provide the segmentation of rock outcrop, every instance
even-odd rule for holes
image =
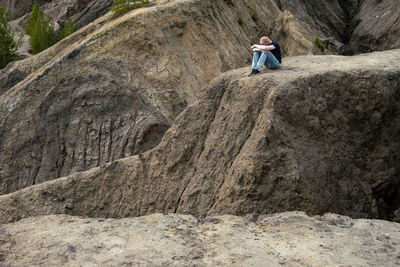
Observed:
[[[248,68],[228,72],[210,84],[198,101],[188,107],[180,114],[159,145],[151,151],[105,165],[88,171],[27,188],[11,194],[0,196],[0,219],[2,223],[14,221],[27,216],[62,213],[95,217],[118,217],[137,216],[158,212],[188,213],[200,217],[216,214],[244,214],[253,212],[266,213],[294,210],[301,210],[313,214],[332,212],[358,217],[380,218],[399,220],[400,197],[399,186],[400,117],[399,112],[400,50],[351,57],[335,56],[307,56],[286,58],[283,68],[252,78],[247,78]]]
[[[318,51],[313,42],[315,29],[320,28],[319,33],[339,39],[346,32],[347,18],[357,14],[369,14],[357,4],[322,1],[312,5],[308,2],[303,6],[299,3],[291,1],[172,1],[160,0],[152,2],[152,7],[134,11],[116,20],[109,14],[83,28],[76,33],[36,56],[11,64],[0,73],[0,165],[0,194],[12,192],[21,188],[99,166],[106,162],[144,152],[156,146],[165,131],[184,108],[197,99],[208,82],[224,71],[248,65],[251,57],[248,47],[262,35],[268,35],[280,41],[285,55],[312,54]],[[49,12],[60,19],[66,14],[76,16],[76,21],[82,20],[82,25],[90,21],[83,14],[98,14],[87,9],[103,10],[104,3],[100,1],[73,1],[67,3],[51,1],[43,3]],[[378,31],[386,37],[379,40],[392,40],[396,33],[398,12],[396,13],[398,2],[392,1],[390,12],[382,7],[381,11],[391,18]],[[364,32],[363,19],[353,32]],[[398,46],[395,40],[390,43],[392,48]],[[239,25],[238,18],[242,18],[243,24]],[[370,4],[365,10],[372,10]],[[391,33],[385,35],[389,27]]]
[[[236,1],[234,7],[222,1],[172,1],[161,5],[134,11],[112,22],[109,14],[84,28],[40,54],[8,66],[0,75],[0,104],[2,108],[0,114],[0,193],[7,193],[38,183],[101,165],[106,162],[143,152],[157,145],[166,129],[186,106],[196,100],[207,83],[223,71],[247,65],[250,58],[249,46],[259,33],[251,15],[255,6],[249,5],[248,1]],[[271,3],[260,10],[260,21],[271,22],[281,11]],[[292,53],[306,51],[309,47],[293,47]],[[239,16],[245,18],[246,24],[242,27],[236,22]],[[285,39],[304,40],[289,33]]]
[[[192,216],[156,214],[139,218],[119,219],[87,219],[61,215],[30,218],[13,224],[0,226],[0,265],[11,266],[146,266],[278,266],[396,266],[400,264],[399,254],[400,224],[374,220],[353,220],[347,217],[329,214],[319,217],[309,217],[299,211],[268,216],[251,217],[220,216],[198,220]]]

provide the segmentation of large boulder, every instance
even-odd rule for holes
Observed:
[[[333,212],[358,217],[379,218],[399,220],[400,196],[399,170],[400,132],[400,50],[351,57],[335,56],[306,56],[286,58],[283,68],[252,78],[247,78],[248,68],[228,72],[212,82],[197,101],[180,114],[157,147],[150,151],[77,174],[28,188],[0,197],[0,219],[3,223],[34,215],[62,213],[95,217],[119,217],[136,216],[158,212],[171,212],[186,213],[201,217],[216,214],[270,213],[291,210],[301,210],[314,214]]]

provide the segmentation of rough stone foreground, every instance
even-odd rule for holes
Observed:
[[[260,76],[248,78],[249,67],[226,73],[211,83],[200,100],[187,108],[177,119],[154,150],[131,157],[116,161],[91,170],[34,186],[0,197],[0,223],[11,222],[25,217],[61,213],[94,217],[122,217],[139,216],[159,212],[188,213],[200,217],[219,214],[271,213],[294,210],[301,210],[315,215],[330,212],[358,217],[379,218],[399,220],[400,196],[399,176],[400,140],[400,49],[351,57],[335,56],[306,56],[286,58],[282,69],[275,71],[266,71]]]
[[[252,217],[220,216],[198,220],[192,216],[155,214],[143,217],[123,219],[90,219],[61,215],[30,218],[11,224],[0,226],[0,265],[11,266],[228,266],[376,266],[400,266],[400,224],[376,220],[354,220],[347,217],[331,214],[311,218],[300,212],[290,212],[268,216],[260,216],[257,221]]]

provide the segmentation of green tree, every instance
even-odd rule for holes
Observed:
[[[42,13],[39,9],[38,5],[35,3],[32,8],[32,12],[27,20],[24,25],[24,30],[26,34],[30,35],[30,43],[31,49],[33,54],[36,54],[46,49],[56,43],[56,37],[54,29],[49,18]]]
[[[35,26],[35,23],[40,19],[41,13],[39,9],[39,7],[36,2],[32,7],[32,10],[30,15],[27,19],[23,26],[24,31],[27,35],[31,35],[33,30]]]
[[[134,9],[149,6],[150,2],[149,0],[113,0],[113,6],[110,10],[114,12],[114,17],[118,17]]]
[[[4,68],[8,63],[19,58],[17,53],[18,47],[18,42],[15,42],[14,35],[11,30],[8,24],[10,20],[10,12],[7,12],[4,6],[0,6],[0,69]]]
[[[73,23],[71,18],[68,18],[67,22],[64,24],[59,32],[58,39],[61,40],[70,35],[75,31],[75,27]]]

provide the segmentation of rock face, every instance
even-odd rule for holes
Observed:
[[[18,19],[24,16],[30,12],[33,4],[36,3],[40,6],[44,13],[51,17],[56,24],[59,20],[65,23],[67,17],[71,17],[78,27],[84,26],[107,13],[109,8],[112,4],[112,1],[100,0],[40,0],[36,1],[28,0],[0,0],[0,4],[6,7],[11,13],[13,19]]]
[[[296,0],[276,0],[277,4],[281,10],[289,10],[303,26],[300,30],[305,36],[315,36],[316,34],[328,43],[328,48],[339,53],[346,54],[352,54],[363,53],[380,50],[386,50],[400,47],[400,40],[398,37],[400,34],[400,2],[396,0],[365,0],[361,1],[353,0],[334,0],[330,1]]]
[[[333,212],[358,217],[381,218],[399,220],[400,197],[399,186],[400,117],[399,112],[400,50],[351,57],[333,56],[309,56],[286,58],[283,68],[252,78],[248,78],[249,67],[229,72],[212,82],[198,101],[188,107],[180,114],[159,145],[151,151],[105,165],[99,168],[28,188],[0,197],[0,222],[11,222],[27,216],[62,213],[95,217],[119,217],[136,216],[158,212],[170,212],[187,213],[200,217],[215,214],[226,214],[267,213],[294,210],[301,210],[314,214]]]
[[[250,219],[246,217],[224,216],[214,217],[198,220],[192,216],[156,214],[139,218],[98,220],[80,218],[63,215],[31,218],[12,224],[0,226],[0,264],[15,266],[169,266],[266,266],[342,266],[398,266],[400,249],[400,224],[370,220],[353,220],[347,217],[329,214],[319,217],[309,217],[298,211]]]
[[[318,53],[313,41],[315,29],[319,28],[322,35],[334,37],[332,43],[341,46],[336,39],[342,38],[348,28],[349,18],[357,15],[360,27],[354,30],[361,39],[365,29],[363,17],[367,16],[371,19],[364,22],[369,25],[374,22],[371,15],[373,8],[368,2],[321,1],[317,3],[289,1],[172,1],[160,0],[152,2],[153,7],[134,11],[116,20],[109,14],[83,28],[72,36],[34,57],[11,64],[0,73],[0,165],[0,194],[12,192],[21,188],[99,166],[106,162],[144,152],[158,144],[165,131],[184,108],[197,99],[208,82],[224,71],[248,65],[251,55],[248,48],[262,35],[268,35],[280,41],[285,55],[292,55]],[[48,1],[40,4],[58,21],[70,16],[83,25],[99,15],[110,2],[94,1]],[[387,2],[389,10],[380,5],[382,14],[390,17],[379,30],[370,30],[379,35],[384,35],[373,49],[380,49],[385,40],[394,40],[386,48],[397,47],[397,40],[392,39],[397,35],[398,1]],[[358,43],[359,38],[354,35],[352,43]],[[243,24],[239,25],[238,18],[242,18]],[[255,13],[258,19],[251,19]]]
[[[35,2],[31,0],[0,0],[0,5],[5,6],[8,11],[10,11],[11,15],[13,19],[18,18],[24,15],[30,11],[33,3]],[[41,5],[47,2],[51,2],[51,0],[41,0],[36,2]]]
[[[362,53],[379,50],[386,50],[400,47],[400,40],[398,37],[400,34],[400,2],[393,0],[385,0],[381,1],[369,0],[364,0],[359,8],[359,11],[352,21],[348,35],[348,50],[353,53]]]
[[[158,6],[134,11],[112,22],[110,14],[91,24],[37,56],[10,65],[0,73],[0,101],[0,150],[0,193],[7,193],[41,182],[92,168],[121,157],[126,157],[143,152],[157,145],[165,131],[176,117],[188,104],[196,100],[207,83],[223,71],[246,65],[251,57],[249,50],[252,38],[257,39],[259,34],[255,22],[250,18],[254,7],[249,5],[247,1],[236,1],[233,6],[222,1],[172,1]],[[265,24],[281,13],[272,2],[260,11],[260,18],[267,17]],[[308,51],[309,47],[298,46],[291,53]],[[246,24],[242,27],[236,22],[239,16],[245,18]],[[300,41],[304,39],[289,34],[286,38]]]

